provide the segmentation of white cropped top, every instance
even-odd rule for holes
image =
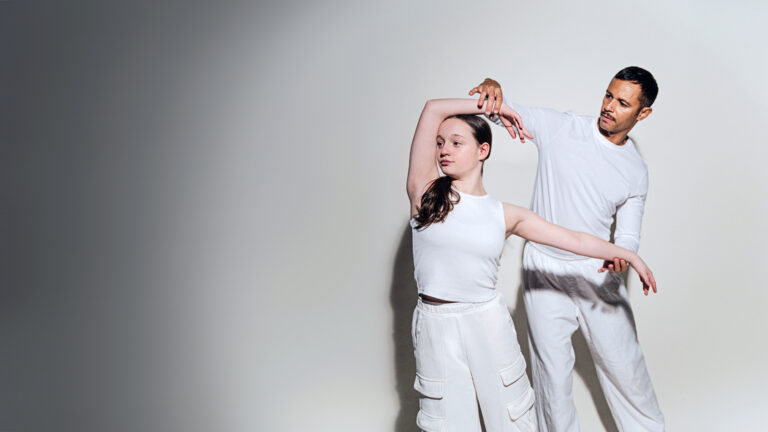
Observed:
[[[502,203],[489,195],[479,196],[466,194],[455,189],[461,198],[443,222],[434,223],[421,230],[415,229],[416,221],[411,219],[413,243],[414,273],[419,293],[443,300],[463,302],[480,302],[489,300],[493,297],[498,275],[499,262],[504,245],[506,230]]]

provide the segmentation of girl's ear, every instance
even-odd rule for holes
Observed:
[[[479,161],[483,161],[488,158],[488,157],[490,150],[490,146],[487,142],[483,142],[483,143],[479,145]]]

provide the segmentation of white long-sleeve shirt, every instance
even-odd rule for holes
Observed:
[[[532,210],[550,222],[578,231],[589,233],[608,241],[615,213],[616,217],[615,244],[636,252],[639,246],[640,230],[648,184],[648,169],[630,138],[621,146],[613,144],[598,131],[596,116],[577,116],[570,112],[563,113],[550,109],[528,107],[507,103],[521,115],[524,126],[533,136],[539,152],[538,168],[531,206]],[[545,245],[533,244],[538,248],[548,254],[565,259],[580,259],[578,255]]]

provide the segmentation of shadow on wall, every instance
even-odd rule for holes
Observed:
[[[571,341],[575,357],[574,370],[583,381],[589,392],[601,422],[605,431],[610,432],[618,431],[598,378],[594,360],[589,347],[580,327],[572,334]],[[530,277],[541,277],[548,279],[570,280],[567,286],[563,286],[564,290],[570,293],[602,305],[616,307],[624,313],[631,324],[636,336],[636,330],[633,312],[627,300],[621,297],[618,292],[619,282],[615,279],[606,278],[606,283],[598,285],[588,282],[578,275],[555,275],[539,273],[527,275]],[[521,349],[527,364],[527,374],[531,377],[530,347],[528,341],[528,319],[523,297],[524,292],[523,282],[526,278],[525,270],[521,269],[520,278],[520,285],[517,291],[516,303],[511,311]],[[626,287],[627,272],[619,276]]]
[[[406,224],[401,236],[394,261],[390,295],[390,300],[393,316],[393,336],[396,388],[400,403],[400,409],[394,427],[394,432],[409,432],[418,431],[416,424],[419,402],[418,396],[413,387],[416,371],[411,334],[411,324],[418,293],[414,277],[414,273],[412,249],[412,237],[410,225]]]
[[[394,260],[390,297],[393,316],[393,336],[396,389],[400,403],[400,409],[394,425],[394,432],[411,432],[418,431],[415,421],[418,411],[419,402],[417,393],[413,389],[413,381],[416,373],[411,334],[411,323],[417,297],[417,289],[414,278],[411,228],[407,223],[403,230]],[[585,384],[590,394],[604,428],[608,432],[619,431],[612,417],[598,379],[594,363],[590,351],[580,330],[574,333],[572,341],[576,359],[574,368]],[[531,382],[530,353],[527,337],[527,317],[523,300],[523,287],[519,286],[516,299],[511,311],[520,347],[527,364],[527,373]],[[631,315],[631,309],[626,305],[625,311]]]
[[[603,426],[606,432],[619,432],[613,419],[598,379],[594,363],[590,351],[580,330],[572,335],[572,342],[575,355],[574,369],[585,384],[589,392]],[[531,382],[533,382],[531,372],[530,350],[527,338],[528,327],[526,311],[524,305],[522,281],[517,291],[516,302],[511,311],[521,350],[527,365],[526,371]]]

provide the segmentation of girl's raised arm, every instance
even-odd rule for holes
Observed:
[[[476,99],[434,99],[428,101],[422,111],[413,139],[411,146],[409,167],[406,187],[409,198],[413,206],[420,201],[422,194],[431,182],[439,176],[436,160],[437,147],[436,142],[436,137],[440,124],[448,117],[459,114],[484,114],[484,107],[478,107]],[[517,127],[522,128],[522,123],[517,113],[505,106],[507,111],[503,110],[502,114],[508,113],[505,119]]]

